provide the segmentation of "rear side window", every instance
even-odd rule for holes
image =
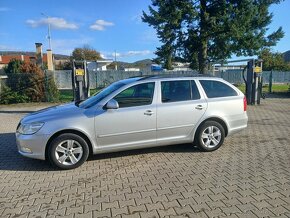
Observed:
[[[227,97],[232,96],[236,96],[238,95],[236,91],[232,88],[224,83],[219,81],[209,80],[200,80],[200,82],[208,98]]]
[[[197,87],[194,81],[184,80],[180,80],[178,81],[167,81],[161,82],[162,101],[163,103],[174,102],[192,100],[201,98]]]

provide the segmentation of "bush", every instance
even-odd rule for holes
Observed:
[[[32,63],[24,63],[21,67],[21,71],[22,73],[27,75],[27,78],[26,89],[24,90],[24,94],[28,96],[30,99],[30,101],[37,102],[43,101],[45,100],[44,89],[45,88],[44,83],[44,72],[36,65]]]
[[[60,95],[59,90],[58,90],[53,78],[53,76],[47,76],[49,75],[45,76],[45,89],[46,93],[45,94],[45,98],[47,102],[55,102],[59,101]]]
[[[0,104],[7,104],[20,103],[24,103],[29,101],[29,99],[26,95],[20,94],[17,92],[13,91],[9,88],[10,87],[4,86],[1,93],[0,98]]]
[[[44,73],[39,67],[32,63],[25,63],[21,61],[17,60],[12,60],[5,69],[5,71],[8,77],[7,79],[6,86],[2,92],[1,97],[1,102],[7,104],[11,103],[30,102],[39,102],[45,100],[44,89]]]

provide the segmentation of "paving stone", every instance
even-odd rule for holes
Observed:
[[[107,210],[97,211],[93,211],[93,217],[112,217],[111,212],[111,210],[109,209],[105,209]]]
[[[290,130],[288,123],[290,119],[289,107],[290,103],[290,98],[268,98],[259,106],[248,106],[249,123],[248,128],[236,134],[226,138],[223,146],[215,152],[204,153],[189,145],[176,145],[164,147],[97,155],[93,157],[82,166],[76,169],[68,171],[55,170],[47,162],[25,158],[18,154],[14,131],[25,111],[32,111],[41,106],[20,105],[5,107],[0,105],[0,217],[69,217],[73,218],[86,217],[172,217],[250,217],[290,217],[290,170],[289,165],[290,141],[288,137]]]
[[[120,208],[113,208],[111,209],[112,213],[112,217],[113,215],[114,217],[118,215],[127,214],[128,212],[128,208],[127,207],[124,207]]]

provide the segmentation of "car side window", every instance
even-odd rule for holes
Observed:
[[[219,81],[209,80],[200,80],[200,82],[208,98],[227,97],[232,96],[236,96],[238,95],[236,91],[232,88],[224,83]]]
[[[155,82],[145,83],[135,85],[124,90],[113,98],[119,103],[119,108],[138,106],[149,105],[152,103],[154,92],[155,85]]]
[[[191,92],[190,81],[188,80],[180,80],[178,81],[165,81],[161,82],[161,88],[162,102],[164,103],[182,101],[191,100]]]

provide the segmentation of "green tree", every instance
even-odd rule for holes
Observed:
[[[59,62],[57,65],[56,63],[55,70],[72,70],[72,64],[70,60],[68,60],[64,62]]]
[[[152,0],[152,6],[149,6],[149,14],[143,12],[143,21],[154,27],[157,31],[157,35],[162,43],[161,47],[163,52],[156,52],[159,58],[164,59],[170,53],[185,59],[187,61],[191,62],[191,66],[199,69],[200,73],[206,73],[207,65],[208,61],[223,60],[229,58],[234,54],[238,56],[248,56],[257,55],[261,49],[275,45],[278,40],[282,38],[284,34],[281,27],[269,35],[266,34],[268,25],[270,24],[273,16],[269,11],[270,5],[280,3],[280,0],[199,0],[195,1],[191,0]]]
[[[20,73],[21,71],[21,67],[24,62],[20,60],[14,59],[12,59],[4,69],[5,73],[7,74],[11,74]]]
[[[143,11],[142,21],[147,23],[155,29],[158,37],[162,43],[155,53],[158,57],[154,61],[157,63],[163,63],[164,68],[168,69],[172,69],[172,62],[180,46],[179,43],[181,41],[180,37],[182,37],[181,33],[182,23],[183,21],[188,15],[183,12],[187,9],[189,13],[191,9],[185,1],[173,0],[152,0],[152,6],[149,6],[149,12],[148,14]],[[153,8],[159,8],[156,10]]]
[[[81,48],[75,48],[72,53],[72,58],[76,60],[88,60],[90,61],[101,60],[102,58],[99,52],[94,49],[91,47],[87,45],[85,45]]]
[[[259,55],[259,58],[263,60],[263,70],[269,71],[274,70],[285,71],[289,71],[290,69],[290,64],[286,62],[285,61],[282,53],[276,52],[271,52],[271,50],[267,48],[262,50]]]

